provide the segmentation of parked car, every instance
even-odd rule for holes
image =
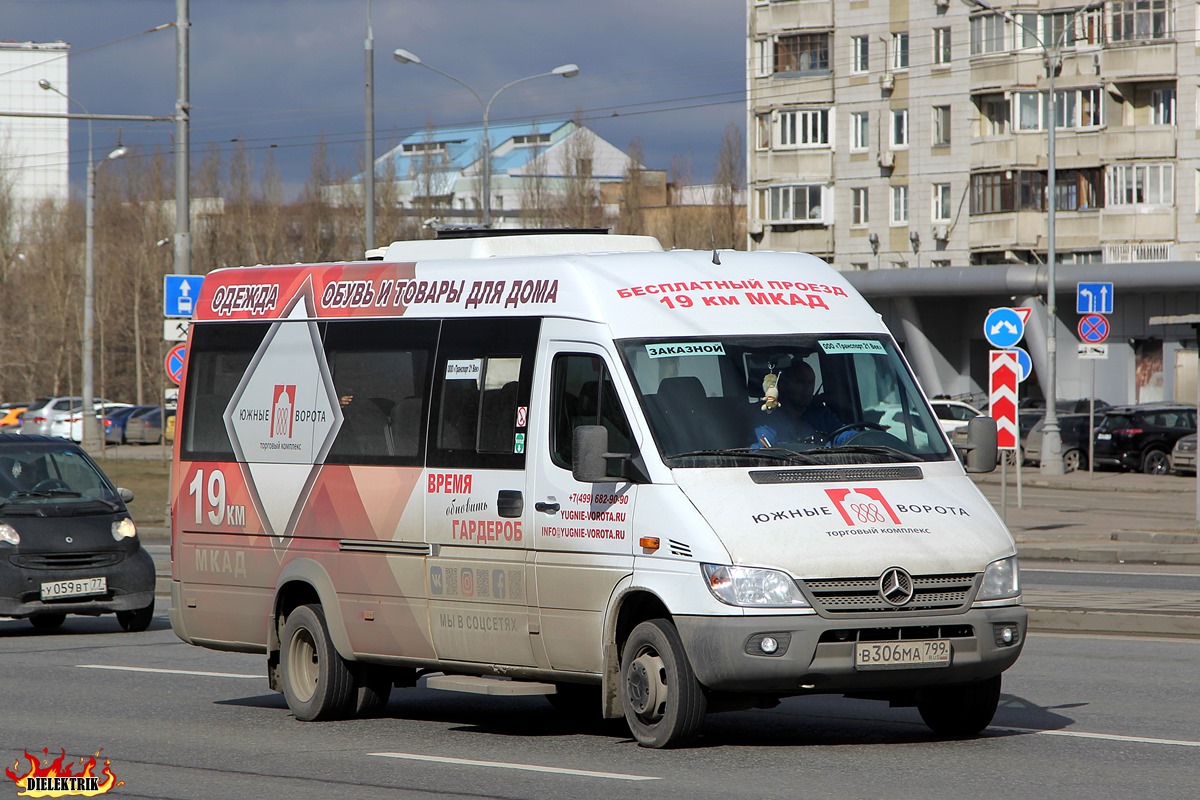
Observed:
[[[23,414],[20,433],[27,435],[51,435],[51,426],[54,421],[69,415],[71,409],[82,404],[82,397],[61,396],[59,397],[42,397],[32,401]]]
[[[1197,433],[1191,433],[1179,439],[1174,446],[1170,459],[1172,469],[1176,475],[1195,474],[1197,469]]]
[[[1018,439],[1021,451],[1023,455],[1030,431],[1034,425],[1044,414],[1044,409],[1036,408],[1018,409]],[[964,425],[949,432],[950,441],[956,452],[965,463],[966,456],[964,448],[967,442],[967,426]],[[1016,457],[1011,450],[1000,450],[997,454],[997,463],[1005,462],[1010,465],[1015,465]]]
[[[1062,446],[1061,451],[1064,473],[1088,469],[1089,448],[1091,429],[1089,419],[1099,424],[1104,414],[1094,415],[1070,413],[1058,415]],[[1045,419],[1044,415],[1033,425],[1024,441],[1024,461],[1034,466],[1040,466],[1042,441]]]
[[[141,545],[135,524],[125,504],[134,498],[129,490],[116,488],[80,446],[62,439],[35,435],[0,434],[0,617],[27,618],[36,629],[53,629],[63,624],[67,614],[95,615],[115,613],[122,630],[145,631],[154,614],[155,569],[152,558]]]
[[[1112,407],[1106,409],[1103,419],[1096,428],[1094,455],[1096,466],[1107,466],[1125,470],[1139,470],[1148,474],[1166,474],[1170,469],[1170,454],[1176,442],[1185,435],[1196,432],[1196,407],[1165,403]]]
[[[943,431],[948,434],[960,428],[965,428],[968,422],[975,417],[984,414],[980,410],[965,402],[944,398],[935,398],[930,401],[933,410]]]
[[[70,416],[64,420],[55,423],[51,435],[64,437],[76,442],[82,442],[83,436],[83,421],[82,406],[72,409]],[[111,411],[130,406],[125,403],[96,403],[96,411],[95,415],[98,425],[103,429],[105,416]],[[64,429],[63,433],[57,433],[60,428]]]
[[[112,410],[105,417],[105,441],[110,444],[125,444],[126,425],[130,417],[135,414],[147,411],[156,407],[147,405],[131,405]]]
[[[15,430],[20,424],[20,419],[22,414],[30,404],[22,402],[10,402],[0,404],[0,431],[11,433],[18,432]]]
[[[154,406],[132,415],[127,419],[125,434],[127,443],[148,444],[157,444],[162,440],[163,428],[163,409],[158,406]],[[168,417],[173,416],[176,412],[172,409],[166,412]]]

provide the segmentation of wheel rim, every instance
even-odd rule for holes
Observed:
[[[1063,461],[1064,471],[1069,473],[1080,469],[1081,463],[1081,454],[1077,451],[1070,451],[1063,456]]]
[[[660,656],[650,648],[639,653],[627,671],[626,694],[631,706],[639,718],[650,723],[656,722],[663,717],[669,692],[665,679],[666,666]]]
[[[299,629],[294,635],[289,645],[288,655],[289,677],[289,685],[297,699],[304,703],[310,700],[315,693],[319,668],[319,657],[313,638],[307,629]]]
[[[1150,474],[1165,474],[1168,462],[1166,454],[1156,451],[1148,455],[1146,461],[1146,472]]]

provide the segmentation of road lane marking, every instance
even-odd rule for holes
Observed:
[[[1021,733],[1114,741],[1118,742],[1193,747],[1200,747],[1200,741],[1164,739],[1156,738],[1094,733],[1074,731],[992,727],[990,730],[1012,733]]]
[[[212,677],[255,679],[263,678],[263,675],[199,671],[125,666],[120,666],[89,664],[77,665],[78,668],[151,673]]]
[[[470,766],[475,766],[538,772],[586,777],[635,781],[659,780],[659,777],[549,767],[537,765],[463,759],[405,753],[379,752],[367,754],[372,756]]]

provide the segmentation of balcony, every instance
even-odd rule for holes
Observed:
[[[797,0],[793,2],[772,2],[767,6],[753,6],[752,30],[759,33],[776,32],[795,29],[832,29],[834,25],[833,12],[833,4],[822,0]]]
[[[1144,126],[1110,127],[1103,139],[1103,148],[1102,157],[1107,161],[1127,159],[1174,159],[1176,154],[1177,128],[1169,125],[1142,125]]]
[[[753,174],[760,176],[781,176],[788,175],[803,176],[804,182],[822,182],[833,176],[833,151],[828,148],[815,149],[758,151],[754,155]]]
[[[1174,207],[1116,206],[1100,210],[1102,223],[1100,241],[1105,242],[1174,242],[1177,237],[1175,211]]]
[[[1160,40],[1152,42],[1133,42],[1126,44],[1109,44],[1100,53],[1100,75],[1108,82],[1173,80],[1177,78],[1177,46],[1175,40],[1165,41]]]
[[[1000,53],[972,57],[970,61],[969,85],[971,94],[976,94],[1008,91],[1018,86],[1036,86],[1044,75],[1043,61],[1040,57],[1030,58],[1028,53]]]

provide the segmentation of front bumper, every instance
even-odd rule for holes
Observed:
[[[97,615],[144,608],[153,602],[156,578],[153,559],[144,548],[139,547],[136,551],[127,554],[118,563],[101,567],[38,569],[17,566],[8,561],[0,561],[0,617],[22,618],[40,614],[66,614]],[[107,593],[100,595],[44,601],[40,598],[41,583],[104,576],[107,582]]]
[[[856,619],[829,619],[815,615],[795,616],[715,617],[681,616],[674,619],[698,680],[712,691],[774,694],[884,692],[975,681],[1000,674],[1014,664],[1022,649],[1027,629],[1027,611],[1018,605],[999,607],[973,608],[962,614],[918,617],[902,620]],[[950,666],[865,670],[854,668],[855,641],[886,641],[890,638],[907,640],[949,638],[952,651]],[[748,644],[765,633],[789,641],[785,653],[770,656],[748,652]],[[997,625],[1016,625],[1019,632],[1012,645],[998,647],[994,632]]]

